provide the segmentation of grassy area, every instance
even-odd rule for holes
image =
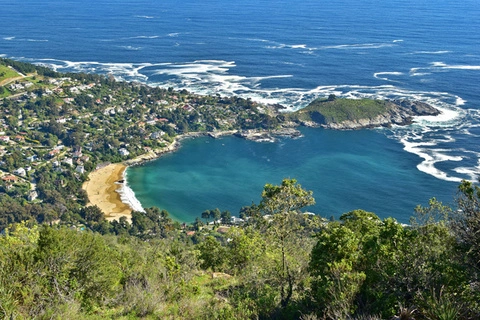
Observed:
[[[0,82],[2,82],[4,80],[11,78],[18,77],[19,75],[18,73],[4,65],[0,65]]]
[[[292,117],[304,121],[312,121],[323,124],[333,123],[337,123],[348,120],[371,119],[376,117],[381,114],[385,113],[390,108],[386,101],[367,99],[348,99],[339,98],[335,99],[318,99],[309,104],[308,106],[292,114]]]

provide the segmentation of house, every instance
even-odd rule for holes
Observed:
[[[245,220],[240,218],[235,217],[237,216],[232,216],[230,222],[232,223],[230,224],[236,225],[244,223]]]
[[[17,90],[23,89],[25,87],[21,84],[12,84],[11,86],[10,84],[10,89],[14,91]]]
[[[58,153],[59,155],[60,150],[58,149],[54,149],[50,151],[49,150],[48,156],[51,158],[55,157]]]
[[[71,166],[73,165],[73,159],[71,158],[65,158],[63,161],[63,163],[67,164]]]
[[[24,168],[20,168],[16,169],[13,173],[18,175],[21,176],[26,176],[26,172]]]
[[[6,175],[8,176],[3,176],[2,179],[2,181],[9,182],[11,182],[12,183],[17,181],[19,179],[15,176],[11,175]]]
[[[161,131],[154,132],[149,136],[153,139],[158,139],[165,135],[165,132],[164,132],[160,130]]]
[[[9,136],[0,136],[0,141],[7,142],[10,140]]]
[[[73,158],[78,158],[82,157],[83,153],[82,155],[82,149],[80,146],[79,150],[76,150],[73,154]]]
[[[120,155],[124,156],[128,156],[129,155],[129,151],[128,150],[124,148],[121,148],[117,151],[119,151]]]
[[[85,169],[83,165],[78,165],[75,170],[77,172],[81,174],[84,174],[85,173]]]
[[[33,201],[38,198],[38,194],[37,191],[33,190],[34,191],[30,191],[27,198],[29,202],[30,201]]]
[[[187,104],[188,105],[184,105],[183,108],[185,111],[190,112],[194,110],[195,109],[191,106]]]

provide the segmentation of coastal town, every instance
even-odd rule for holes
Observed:
[[[87,194],[81,186],[89,180],[88,175],[111,164],[125,166],[156,158],[162,153],[174,150],[182,138],[208,134],[213,138],[226,134],[236,134],[240,136],[261,141],[273,138],[264,133],[273,130],[278,134],[298,134],[278,111],[281,106],[264,106],[250,100],[236,97],[200,96],[184,91],[150,87],[142,84],[116,81],[113,77],[85,74],[61,74],[42,66],[36,66],[2,58],[0,62],[0,102],[3,106],[0,112],[0,187],[3,203],[27,204],[35,206],[39,221],[56,221],[67,212],[92,201],[96,194]],[[16,221],[22,214],[9,213],[0,223],[2,227]],[[114,211],[129,213],[132,209],[117,199],[119,209]],[[96,204],[106,200],[101,198]]]

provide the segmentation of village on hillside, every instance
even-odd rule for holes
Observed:
[[[152,158],[174,142],[176,137],[188,135],[208,134],[215,137],[225,132],[256,133],[281,127],[284,120],[277,107],[260,105],[250,100],[236,97],[200,96],[184,91],[176,91],[171,88],[150,87],[143,84],[117,81],[110,75],[105,76],[89,74],[61,74],[42,66],[37,66],[7,59],[0,59],[0,166],[0,194],[4,194],[3,202],[52,204],[55,208],[61,202],[62,213],[88,201],[80,185],[87,179],[88,173],[105,164],[131,160],[147,154]],[[12,217],[0,222],[2,226],[18,220]],[[43,217],[48,220],[59,217]]]

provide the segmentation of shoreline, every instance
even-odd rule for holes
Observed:
[[[99,207],[108,221],[117,220],[124,216],[130,223],[132,209],[129,205],[123,202],[121,195],[118,191],[122,188],[122,183],[117,182],[122,180],[127,166],[122,163],[113,163],[91,172],[89,175],[89,180],[84,183],[82,187],[87,193],[89,200],[87,206],[91,206],[95,205]]]

